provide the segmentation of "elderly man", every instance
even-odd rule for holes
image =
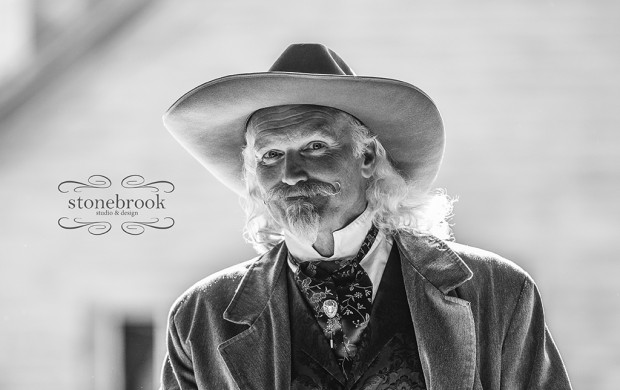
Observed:
[[[451,242],[447,220],[452,205],[444,193],[428,191],[440,166],[444,143],[442,118],[428,96],[412,85],[395,80],[356,76],[339,56],[320,44],[290,45],[268,72],[228,76],[203,84],[180,98],[165,115],[165,124],[175,137],[222,182],[245,198],[247,216],[246,237],[263,255],[203,279],[181,296],[171,308],[168,331],[168,350],[163,369],[161,389],[570,389],[569,379],[545,323],[540,297],[532,279],[516,265],[492,253]]]

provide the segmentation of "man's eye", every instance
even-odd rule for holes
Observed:
[[[275,151],[276,150],[271,150],[267,152],[261,157],[261,160],[264,162],[272,162],[279,158],[281,156],[281,152]]]
[[[319,150],[324,148],[327,146],[322,142],[312,142],[308,145],[308,149],[313,150]]]

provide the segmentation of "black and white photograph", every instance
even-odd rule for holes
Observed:
[[[614,245],[620,242],[620,3],[608,0],[481,1],[320,1],[22,0],[0,0],[0,253],[0,390],[217,390],[232,389],[437,390],[616,389],[620,388],[620,266]]]

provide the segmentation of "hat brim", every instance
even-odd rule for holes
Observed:
[[[164,124],[176,139],[219,180],[239,194],[244,194],[245,188],[242,173],[243,162],[241,152],[245,144],[245,134],[247,121],[251,114],[260,109],[279,105],[302,104],[328,106],[347,112],[362,121],[378,138],[385,148],[394,167],[421,190],[427,190],[435,179],[442,159],[444,147],[444,136],[443,123],[439,112],[432,100],[417,87],[397,80],[373,77],[328,75],[282,72],[263,72],[228,76],[205,83],[188,92],[175,102],[164,115]]]

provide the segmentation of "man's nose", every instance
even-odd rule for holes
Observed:
[[[292,186],[299,182],[308,180],[307,172],[305,171],[301,157],[293,154],[287,154],[285,158],[284,171],[282,175],[282,182]]]

